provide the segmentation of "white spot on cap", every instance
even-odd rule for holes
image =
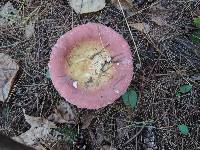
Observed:
[[[76,88],[78,87],[78,82],[76,81],[73,82],[73,87]]]
[[[119,66],[119,63],[116,64]]]
[[[118,94],[119,94],[119,90],[116,90],[115,88],[114,92]]]

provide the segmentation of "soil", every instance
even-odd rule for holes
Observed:
[[[26,20],[27,23],[34,20],[35,24],[34,29],[34,34],[29,38],[25,36],[25,26],[19,22],[9,25],[0,27],[0,51],[10,56],[19,64],[20,68],[8,98],[4,103],[0,102],[0,132],[10,136],[18,135],[28,130],[30,126],[25,120],[21,109],[25,109],[28,115],[47,118],[53,111],[59,101],[63,100],[52,85],[51,80],[46,75],[51,48],[59,37],[76,26],[89,22],[101,23],[112,28],[123,36],[128,42],[132,50],[134,61],[134,76],[130,87],[137,91],[139,98],[136,108],[130,108],[123,103],[122,98],[120,98],[114,103],[104,108],[97,110],[78,109],[76,106],[69,104],[80,120],[79,125],[70,125],[76,129],[83,123],[81,121],[85,114],[92,113],[95,115],[90,124],[86,129],[81,130],[80,136],[77,139],[82,141],[71,143],[71,149],[84,149],[82,145],[86,145],[86,149],[90,149],[94,150],[99,149],[103,145],[111,145],[117,149],[126,150],[171,150],[180,149],[185,150],[200,149],[200,85],[200,45],[192,43],[191,36],[192,32],[197,29],[193,23],[193,18],[199,14],[200,0],[184,1],[152,0],[147,0],[138,4],[137,1],[133,2],[136,9],[131,10],[127,10],[123,13],[109,1],[106,1],[106,7],[102,10],[95,13],[81,14],[76,14],[65,0],[31,0],[28,4],[21,8],[20,15],[25,18],[34,12],[30,18]],[[126,21],[131,22],[144,22],[150,24],[150,29],[149,33],[143,33],[133,28],[128,29]],[[192,84],[192,89],[190,92],[183,94],[179,97],[176,96],[179,87],[185,84]],[[157,24],[151,20],[151,15],[165,18],[167,24],[161,25]],[[177,127],[180,124],[186,124],[189,128],[189,134],[185,135],[180,133]],[[22,4],[15,1],[10,1],[17,10]],[[0,4],[2,6],[8,1],[4,0]]]

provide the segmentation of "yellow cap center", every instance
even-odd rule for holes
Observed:
[[[109,51],[105,48],[107,47],[103,47],[101,43],[93,41],[86,41],[88,42],[83,42],[78,45],[72,49],[70,54],[67,59],[66,68],[67,73],[71,78],[77,82],[77,86],[79,87],[88,88],[95,88],[100,86],[104,83],[112,78],[113,68],[112,60]]]

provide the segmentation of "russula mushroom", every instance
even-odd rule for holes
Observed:
[[[59,38],[52,50],[50,58],[49,67],[50,76],[54,86],[60,94],[63,97],[69,102],[75,105],[80,108],[96,109],[107,106],[109,104],[113,103],[117,99],[123,94],[124,94],[132,79],[133,73],[132,54],[130,48],[128,44],[123,37],[116,32],[112,29],[101,24],[93,23],[87,23],[74,28],[70,31],[67,32]]]

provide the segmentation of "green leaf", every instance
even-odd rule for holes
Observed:
[[[180,92],[176,92],[176,96],[180,98],[181,95]]]
[[[50,79],[50,74],[49,69],[48,69],[45,74],[45,77],[49,79]]]
[[[193,20],[194,24],[198,27],[200,27],[200,16],[199,16],[195,18],[193,18]]]
[[[183,94],[188,92],[191,91],[192,87],[192,85],[188,84],[184,84],[186,85],[182,85],[179,89],[179,93],[182,93]]]
[[[134,108],[137,104],[138,99],[138,95],[137,95],[136,91],[135,91],[131,89],[127,90],[127,91],[122,97],[123,101],[125,104],[126,105],[132,107],[130,108]]]
[[[189,133],[189,129],[187,125],[183,124],[179,125],[178,124],[178,128],[181,134],[187,135]]]
[[[200,30],[196,30],[198,31],[193,31],[192,34],[191,38],[193,43],[196,44],[200,44]]]
[[[193,31],[192,34],[191,38],[194,44],[195,44],[199,45],[200,43],[200,29],[199,30]],[[198,17],[194,18],[193,19],[194,24],[198,27],[200,28],[200,17],[199,15]]]

